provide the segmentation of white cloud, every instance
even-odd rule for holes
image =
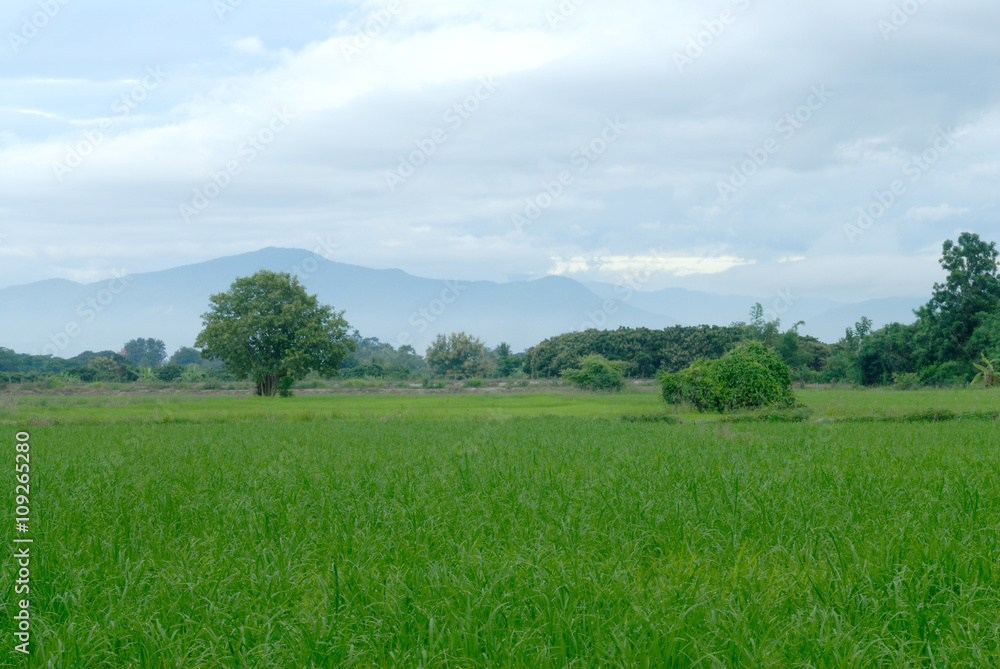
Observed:
[[[60,116],[42,110],[30,109],[10,109],[11,112],[19,114],[38,116],[49,119],[60,119]]]
[[[244,4],[221,23],[203,1],[177,0],[175,25],[129,25],[131,39],[109,60],[100,31],[73,24],[72,41],[51,31],[52,63],[34,43],[33,59],[22,58],[23,79],[1,80],[0,217],[20,248],[49,249],[31,261],[8,255],[0,265],[0,286],[119,265],[136,256],[157,267],[334,234],[344,262],[408,269],[427,276],[498,277],[513,273],[607,277],[651,267],[664,281],[728,292],[771,294],[792,284],[817,295],[866,291],[855,279],[882,282],[871,291],[904,290],[896,276],[933,278],[935,263],[924,263],[924,249],[940,246],[942,232],[930,223],[954,219],[989,239],[1000,239],[994,187],[1000,143],[1000,84],[964,75],[1000,55],[991,27],[1000,19],[1000,5],[978,0],[925,7],[887,46],[875,26],[886,10],[858,0],[816,7],[752,4],[680,74],[673,57],[731,2],[627,0],[617,4],[552,0],[400,0],[398,12],[349,59],[345,53],[386,0],[357,1],[348,13],[335,3],[304,0],[295,13],[280,5]],[[296,114],[293,122],[191,226],[180,222],[176,207],[237,155],[247,136],[260,130],[278,106]],[[54,178],[52,165],[105,117],[116,96],[130,89],[146,66],[161,63],[170,76],[62,183]],[[969,131],[851,247],[841,229],[896,179],[907,179],[903,165],[924,151],[937,128],[964,127]],[[779,147],[726,207],[719,207],[717,184],[778,132],[773,124],[821,84],[835,94],[827,106]],[[382,175],[440,127],[448,134],[406,185],[393,194]],[[509,219],[566,168],[574,182],[516,239]],[[621,117],[629,129],[605,153],[577,172],[572,156],[613,117]],[[492,74],[502,87],[456,128],[443,121],[444,113]],[[570,4],[577,8],[551,26],[547,14]],[[645,249],[670,248],[670,256],[650,258]],[[159,33],[182,36],[166,50]],[[877,256],[878,273],[858,268]],[[196,11],[212,20],[191,25]],[[96,261],[65,249],[85,249]]]
[[[577,257],[566,260],[556,257],[552,258],[553,266],[549,271],[549,275],[559,275],[585,273],[590,271],[591,267],[587,259],[582,257]]]
[[[739,266],[755,264],[755,261],[731,256],[682,256],[651,253],[631,256],[627,255],[607,255],[588,257],[579,256],[566,261],[557,257],[552,259],[553,267],[549,270],[549,274],[557,275],[590,273],[596,276],[619,278],[639,272],[651,274],[661,274],[682,277],[703,274],[719,274]]]

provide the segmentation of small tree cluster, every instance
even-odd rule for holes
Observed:
[[[398,350],[388,343],[382,342],[376,337],[363,337],[358,330],[354,330],[351,336],[355,343],[355,351],[349,354],[341,364],[339,368],[340,375],[345,378],[368,378],[405,380],[416,374],[427,372],[428,366],[411,345],[401,345]]]
[[[574,385],[587,390],[615,392],[622,390],[625,384],[624,373],[627,363],[622,361],[610,361],[600,355],[588,355],[581,360],[579,368],[563,370],[562,377]]]
[[[751,342],[733,350],[718,360],[700,359],[684,370],[673,374],[664,372],[661,378],[664,399],[671,404],[689,403],[700,411],[715,411],[722,412],[770,406],[794,406],[796,401],[791,389],[791,374],[788,366],[772,351],[760,342]]]
[[[67,373],[72,376],[84,382],[115,382],[124,383],[133,382],[139,379],[139,372],[127,359],[120,355],[113,353],[109,355],[101,355],[91,358],[86,365],[72,368]]]
[[[446,336],[442,334],[437,336],[435,340],[427,349],[426,360],[432,371],[437,375],[455,378],[465,378],[478,377],[484,375],[487,369],[486,347],[479,339],[460,332]]]
[[[119,354],[134,366],[157,368],[162,364],[166,358],[166,349],[163,340],[151,338],[136,338],[126,343]]]

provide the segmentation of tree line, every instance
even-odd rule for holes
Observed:
[[[97,352],[87,351],[67,359],[50,356],[19,354],[10,349],[0,347],[0,382],[13,383],[38,381],[55,376],[59,376],[87,383],[98,382],[133,382],[142,380],[177,381],[201,381],[211,377],[227,380],[233,380],[221,361],[204,359],[198,350],[191,347],[181,347],[168,358],[164,342],[151,338],[138,338],[128,342],[118,351],[106,350]]]
[[[659,371],[678,372],[700,358],[718,359],[741,343],[760,341],[779,355],[792,370],[793,378],[801,382],[844,383],[866,386],[892,386],[903,388],[964,385],[977,378],[995,379],[997,360],[1000,355],[1000,281],[996,243],[983,240],[977,234],[964,232],[957,239],[944,242],[940,262],[947,279],[934,285],[930,300],[915,312],[916,320],[910,324],[892,323],[876,330],[867,316],[846,329],[844,337],[831,345],[798,333],[799,323],[783,333],[779,320],[765,321],[760,303],[752,308],[749,322],[734,323],[727,327],[703,326],[693,328],[679,327],[656,330],[623,328],[616,331],[591,330],[560,335],[527,350],[525,368],[533,376],[556,377],[589,354],[626,362],[626,374],[646,378]]]
[[[977,377],[994,378],[994,360],[1000,353],[1000,284],[997,246],[968,231],[942,245],[941,265],[948,275],[944,283],[935,284],[929,302],[915,312],[914,324],[893,323],[877,330],[868,318],[861,318],[837,343],[827,344],[798,332],[801,322],[783,331],[780,320],[766,321],[761,304],[752,306],[748,320],[721,326],[672,327],[659,330],[644,328],[594,329],[557,335],[517,354],[505,342],[492,349],[465,332],[438,335],[422,356],[410,345],[395,347],[351,328],[342,313],[320,304],[288,273],[263,272],[236,280],[228,292],[213,296],[195,347],[181,348],[168,359],[163,341],[151,338],[128,341],[120,351],[87,352],[69,359],[24,355],[0,347],[0,381],[31,380],[59,374],[85,382],[155,380],[251,379],[260,395],[286,392],[293,382],[311,373],[327,377],[397,379],[429,378],[568,378],[585,360],[592,365],[594,355],[612,362],[625,377],[650,379],[663,372],[675,374],[701,359],[717,360],[744,343],[759,342],[772,351],[790,368],[793,379],[803,383],[848,383],[867,386],[892,385],[903,388],[965,384]]]

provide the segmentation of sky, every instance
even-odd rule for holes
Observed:
[[[643,278],[643,289],[678,287],[728,294],[765,296],[784,292],[854,302],[883,297],[926,296],[942,275],[938,262],[942,242],[967,230],[1000,242],[997,202],[1000,173],[1000,5],[993,0],[845,0],[835,3],[745,0],[655,2],[651,0],[396,0],[368,2],[309,0],[175,0],[170,3],[62,0],[7,0],[0,14],[0,288],[57,277],[86,282],[182,265],[272,246],[303,248],[337,261],[437,278],[507,281],[555,275],[613,283]]]

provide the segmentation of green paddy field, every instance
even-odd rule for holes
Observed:
[[[269,400],[237,395],[83,395],[7,397],[0,405],[0,429],[10,470],[17,431],[31,432],[32,656],[15,655],[13,521],[2,524],[3,563],[0,569],[0,666],[65,667],[997,667],[1000,655],[1000,391],[798,391],[808,413],[719,417],[671,411],[652,390],[613,395],[566,392],[314,395]],[[13,517],[14,479],[3,493]]]

